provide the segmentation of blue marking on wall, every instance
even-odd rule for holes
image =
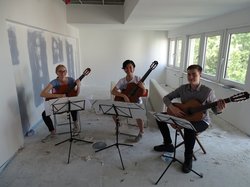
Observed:
[[[30,64],[32,77],[34,98],[34,102],[36,107],[38,107],[43,102],[43,98],[40,97],[40,93],[43,88],[49,83],[49,79],[48,66],[46,48],[46,41],[42,33],[43,32],[33,31],[28,31],[27,35],[28,35],[27,39],[28,45],[28,49]]]

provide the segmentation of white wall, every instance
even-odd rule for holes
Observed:
[[[117,82],[120,78],[125,76],[125,72],[121,69],[123,61],[130,59],[134,61],[136,65],[135,74],[142,77],[149,68],[151,63],[156,60],[160,63],[151,73],[148,77],[145,82],[147,86],[151,77],[162,83],[164,82],[165,78],[166,54],[167,33],[162,31],[147,31],[125,30],[94,29],[93,29],[81,28],[79,29],[81,52],[80,50],[81,58],[82,70],[89,66],[92,70],[88,77],[83,81],[85,88],[81,91],[85,95],[89,95],[95,98],[100,98],[101,96],[110,97],[110,87],[111,81]]]
[[[196,34],[205,32],[222,30],[230,28],[250,26],[250,8],[239,11],[212,19],[195,24],[180,28],[175,30],[169,31],[169,36],[172,37],[180,36],[185,38],[187,36],[191,34]],[[233,125],[237,128],[249,135],[250,135],[250,124],[249,126],[250,117],[249,113],[250,109],[249,99],[248,101],[239,103],[231,103],[227,104],[227,108],[225,110],[222,114],[216,117],[223,119],[219,121]],[[186,74],[181,72],[174,71],[170,68],[168,68],[167,73],[166,83],[171,86],[176,87],[183,82],[187,82],[186,79]],[[216,94],[218,98],[226,98],[231,96],[240,92],[232,89],[228,89],[218,84],[216,84],[206,80],[203,80],[203,83],[214,89]],[[248,75],[246,91],[250,91],[250,85],[249,75]]]
[[[0,171],[5,164],[17,151],[24,144],[23,127],[28,124],[23,124],[20,113],[24,112],[19,109],[25,109],[29,123],[27,128],[29,129],[35,126],[41,119],[41,112],[43,109],[43,103],[39,106],[35,106],[33,98],[36,96],[31,88],[38,83],[33,81],[31,74],[40,73],[42,72],[33,72],[29,64],[30,60],[30,54],[27,53],[29,44],[27,39],[29,30],[36,30],[44,36],[45,45],[46,47],[46,62],[48,63],[49,79],[53,78],[54,74],[54,66],[51,61],[52,61],[51,50],[52,46],[50,41],[52,35],[64,38],[69,38],[75,41],[75,45],[78,47],[78,30],[66,24],[66,15],[65,4],[60,0],[23,0],[25,1],[11,0],[6,1],[0,0],[0,52],[1,50],[0,59],[2,67],[0,71],[1,90],[0,94],[1,110],[0,117],[1,121],[0,126]],[[12,60],[10,51],[12,50],[9,44],[9,32],[10,24],[14,35],[12,39],[16,37],[17,46],[16,57],[18,57],[19,64],[14,65]],[[22,103],[20,103],[20,93],[18,93],[19,86],[25,90],[23,93],[24,98]],[[75,62],[79,63],[78,50],[75,56]],[[66,63],[65,57],[62,63]]]

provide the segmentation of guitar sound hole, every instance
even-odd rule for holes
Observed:
[[[190,115],[194,114],[195,110],[194,112],[194,109],[188,109],[186,112],[186,114]]]

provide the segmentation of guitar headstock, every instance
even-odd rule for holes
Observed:
[[[150,66],[151,71],[152,70],[155,69],[158,64],[158,61],[156,61],[152,62],[152,64]]]
[[[86,68],[83,73],[84,76],[88,75],[91,71],[91,69],[90,68]]]
[[[243,92],[236,94],[230,97],[230,101],[232,102],[236,102],[243,101],[249,99],[250,95],[248,92]]]

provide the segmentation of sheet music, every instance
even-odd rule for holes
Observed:
[[[116,115],[116,113],[115,109],[116,108],[118,115],[121,116],[125,117],[138,119],[138,118],[142,119],[146,119],[146,112],[145,108],[143,104],[131,103],[125,102],[121,102],[110,100],[97,100],[92,103],[93,110],[94,109],[97,114],[103,114]],[[112,106],[115,106],[115,108],[114,107]]]
[[[157,120],[162,121],[169,123],[176,124],[184,128],[189,129],[196,131],[196,130],[192,124],[188,121],[184,119],[180,118],[170,115],[162,113],[153,113],[153,115]]]
[[[45,112],[47,116],[57,113],[57,114],[67,112],[69,111],[69,106],[70,108],[70,111],[89,110],[90,110],[92,106],[90,101],[81,96],[77,96],[75,97],[68,97],[53,99],[49,100],[44,103],[45,111]],[[70,106],[69,105],[70,103]]]

